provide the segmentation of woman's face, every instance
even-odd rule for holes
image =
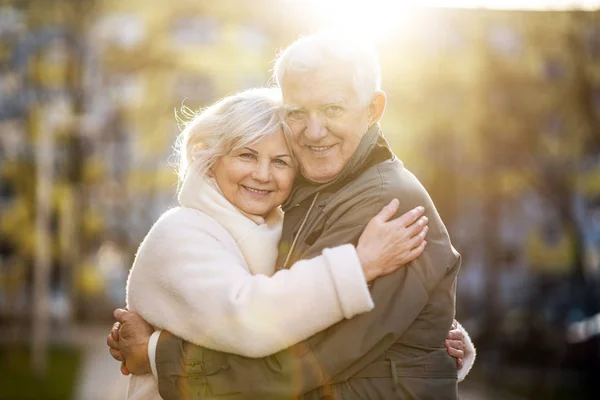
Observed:
[[[266,216],[272,210],[283,203],[289,195],[293,185],[296,169],[290,152],[287,147],[282,130],[279,133],[247,147],[235,150],[219,159],[212,168],[215,179],[226,199],[242,211],[249,214]]]

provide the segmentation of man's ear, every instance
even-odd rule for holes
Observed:
[[[378,90],[373,95],[370,102],[369,107],[369,126],[373,125],[379,121],[384,113],[387,102],[387,97],[384,91]]]

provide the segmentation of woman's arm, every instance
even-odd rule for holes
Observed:
[[[261,357],[275,353],[307,338],[345,318],[349,318],[374,308],[366,281],[394,270],[423,252],[424,221],[418,219],[423,211],[413,210],[397,220],[387,223],[398,207],[396,202],[387,206],[372,220],[362,236],[357,251],[351,244],[323,250],[320,256],[295,263],[289,270],[281,270],[271,277],[250,274],[234,243],[224,244],[222,237],[229,238],[225,230],[213,220],[194,210],[182,208],[171,210],[156,223],[140,247],[128,283],[128,305],[155,327],[167,330],[190,342],[216,350],[229,352],[249,357]],[[371,253],[381,255],[374,258]]]
[[[325,250],[322,255],[313,259],[296,263],[291,269],[279,271],[272,277],[250,275],[243,260],[233,249],[217,239],[214,234],[224,230],[211,219],[194,210],[179,208],[170,211],[157,222],[140,247],[128,283],[128,306],[157,328],[165,329],[195,344],[250,357],[263,357],[290,346],[328,327],[341,320],[372,309],[373,305],[355,249],[349,245]]]

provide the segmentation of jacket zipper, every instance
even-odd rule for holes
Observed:
[[[307,212],[304,217],[300,227],[297,233],[294,238],[291,246],[289,250],[284,263],[282,267],[282,269],[287,269],[288,267],[288,263],[290,260],[293,251],[294,251],[298,238],[300,235],[313,208],[315,204],[320,192],[317,192],[314,197],[310,206]]]

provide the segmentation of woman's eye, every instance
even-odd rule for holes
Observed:
[[[256,157],[254,154],[250,153],[243,153],[239,155],[239,157],[245,159],[249,160],[253,160],[257,158]]]
[[[274,163],[281,166],[286,166],[288,165],[284,160],[280,159],[277,159],[273,160]]]

